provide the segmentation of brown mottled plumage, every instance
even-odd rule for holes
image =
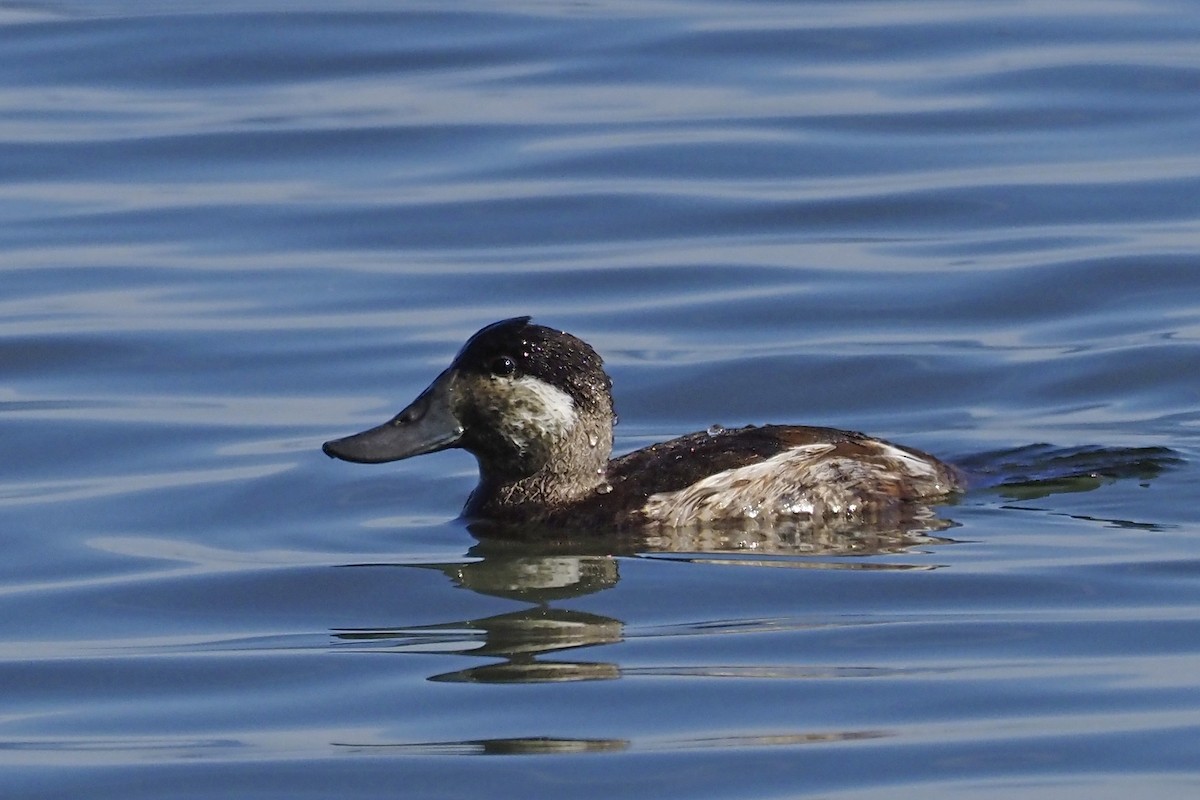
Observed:
[[[385,425],[323,445],[327,454],[347,461],[383,462],[456,446],[474,453],[480,465],[480,481],[463,510],[466,517],[504,523],[619,528],[678,528],[732,524],[821,523],[878,524],[925,514],[931,504],[962,488],[957,472],[928,454],[856,433],[830,428],[773,425],[726,430],[718,428],[673,439],[611,460],[613,413],[611,383],[596,352],[584,342],[568,334],[532,324],[526,316],[492,324],[471,337],[448,368],[410,406]]]

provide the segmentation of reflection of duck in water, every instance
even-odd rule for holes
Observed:
[[[527,316],[490,324],[471,337],[448,368],[406,409],[382,426],[323,445],[328,455],[348,461],[378,463],[455,447],[469,450],[479,461],[480,481],[463,511],[466,517],[503,523],[630,529],[672,529],[721,525],[893,525],[928,513],[928,506],[962,488],[957,472],[928,454],[856,433],[828,428],[774,425],[726,430],[719,427],[678,438],[610,460],[614,420],[610,380],[593,348],[572,335],[530,323]]]
[[[435,564],[403,565],[405,569],[438,570],[459,586],[484,595],[533,604],[526,608],[483,617],[420,625],[377,628],[337,629],[333,633],[344,646],[375,651],[441,653],[488,659],[488,663],[429,677],[434,681],[493,683],[533,683],[615,679],[620,676],[619,666],[592,655],[578,660],[564,656],[569,651],[616,643],[624,639],[624,624],[618,619],[584,611],[553,607],[556,601],[608,590],[619,582],[617,559],[601,555],[577,556],[524,553],[515,550],[497,553],[482,545],[471,552],[480,560]],[[363,565],[357,568],[379,568],[389,565]]]

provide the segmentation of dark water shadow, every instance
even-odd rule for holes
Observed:
[[[1179,467],[1186,463],[1180,454],[1166,447],[1143,447],[1129,448],[1096,446],[1058,447],[1044,443],[1034,444],[985,452],[958,459],[956,463],[967,475],[973,490],[990,489],[1004,497],[1016,500],[1038,499],[1056,494],[1086,492],[1119,480],[1151,481],[1167,470]]]
[[[362,744],[336,741],[333,745],[358,754],[405,755],[423,756],[438,755],[460,756],[469,755],[485,756],[540,755],[565,755],[636,750],[652,752],[742,748],[789,747],[801,745],[859,741],[883,738],[892,734],[874,730],[816,731],[710,737],[668,738],[635,743],[629,739],[609,738],[514,737],[431,742]]]
[[[975,497],[994,495],[1005,501],[999,507],[1006,510],[1043,513],[1130,530],[1157,532],[1172,527],[1153,522],[1057,511],[1048,505],[1032,505],[1031,501],[1048,499],[1057,495],[1089,492],[1118,481],[1131,480],[1145,486],[1166,472],[1184,466],[1187,462],[1180,453],[1165,447],[1143,447],[1129,448],[1086,446],[1066,448],[1041,443],[980,453],[956,462],[971,479]]]

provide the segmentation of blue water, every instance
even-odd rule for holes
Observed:
[[[1200,17],[1184,2],[732,2],[456,3],[136,2],[67,0],[0,7],[0,794],[6,798],[447,797],[1195,798],[1200,779]],[[665,539],[622,548],[605,539],[502,543],[477,540],[455,517],[475,479],[472,458],[458,451],[372,468],[327,460],[319,443],[384,420],[416,395],[480,325],[519,313],[578,334],[601,351],[616,383],[619,451],[716,424],[791,422],[858,428],[958,460],[1043,442],[1054,448],[1170,448],[1149,467],[1044,488],[978,489],[939,512],[947,527],[897,539]]]

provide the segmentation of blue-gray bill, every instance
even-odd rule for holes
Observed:
[[[441,450],[455,446],[463,436],[464,428],[454,415],[450,395],[452,380],[451,371],[447,369],[422,394],[400,413],[386,423],[356,434],[324,443],[322,449],[327,455],[346,461],[360,463],[383,463]]]

